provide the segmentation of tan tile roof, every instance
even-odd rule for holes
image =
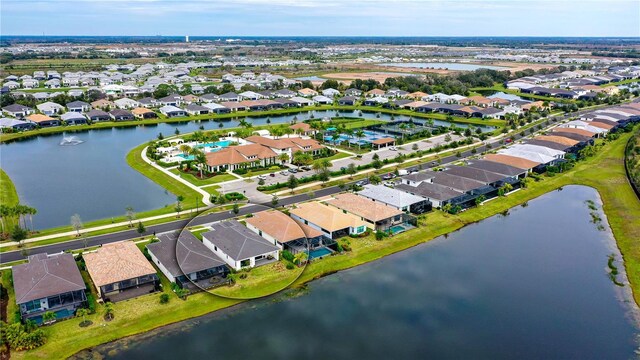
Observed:
[[[153,111],[147,108],[138,107],[138,108],[133,109],[131,112],[136,115],[140,115],[148,113],[153,113]]]
[[[216,152],[206,153],[207,164],[210,166],[215,166],[231,164],[238,164],[256,161],[277,156],[275,152],[268,147],[258,144],[249,144],[247,145],[233,146],[222,149]],[[253,160],[248,158],[252,156],[257,156]]]
[[[420,91],[416,91],[416,92],[411,93],[407,95],[408,97],[416,99],[420,99],[423,97],[428,96],[428,94]]]
[[[302,122],[301,123],[297,123],[290,126],[288,127],[291,129],[295,130],[300,129],[306,132],[311,130],[311,126],[309,124]]]
[[[380,89],[372,89],[365,94],[370,95],[384,95],[385,93],[386,92]]]
[[[298,92],[305,95],[317,95],[318,93],[318,92],[312,89],[308,88],[302,88],[304,89],[300,89]]]
[[[55,119],[46,115],[40,114],[32,114],[26,117],[26,119],[27,119],[34,122],[40,122],[53,120]]]
[[[404,105],[401,107],[413,109],[421,106],[429,104],[430,103],[420,100],[418,100]]]
[[[545,141],[553,142],[564,145],[568,146],[572,146],[577,144],[579,141],[561,136],[547,135],[540,135],[533,138],[535,139]]]
[[[531,108],[535,106],[536,107],[539,109],[545,108],[544,103],[543,101],[536,101],[534,102],[522,105],[521,108],[525,110],[530,110]]]
[[[252,217],[245,219],[246,223],[252,225],[262,231],[262,232],[271,236],[281,243],[285,243],[291,241],[305,238],[306,236],[302,228],[291,218],[282,212],[275,210],[268,210],[255,213]]]
[[[553,132],[560,132],[571,133],[589,137],[592,137],[596,134],[587,130],[574,128],[556,128],[551,131]]]
[[[366,226],[366,223],[353,215],[343,213],[340,209],[315,202],[308,202],[306,203],[298,204],[296,208],[290,210],[290,213],[308,221],[326,230],[331,232],[351,227]]]
[[[110,107],[115,107],[115,103],[114,103],[111,101],[104,99],[100,99],[91,103],[91,106],[95,108]]]
[[[540,163],[525,159],[508,155],[498,154],[489,154],[484,157],[484,160],[500,163],[522,169],[530,169],[540,164]]]
[[[381,138],[379,139],[378,139],[371,141],[372,144],[379,145],[383,145],[395,142],[395,139],[393,138]]]
[[[482,104],[487,105],[491,104],[495,102],[495,100],[487,98],[483,96],[471,96],[464,100],[466,103],[470,103],[473,102],[477,104]]]
[[[303,139],[299,137],[274,139],[256,135],[252,135],[254,136],[247,137],[246,140],[254,143],[281,150],[290,148],[294,151],[310,151],[320,149],[324,147],[315,140],[311,139]]]
[[[331,205],[373,222],[384,220],[395,216],[403,214],[403,212],[395,208],[388,206],[383,203],[374,201],[367,198],[350,193],[345,193],[334,196],[336,197],[326,202]]]
[[[589,124],[595,127],[601,128],[604,129],[609,130],[615,126],[613,125],[612,125],[597,121],[598,120],[594,120],[594,121],[589,122]]]
[[[123,241],[101,245],[95,253],[88,253],[83,255],[87,270],[90,275],[92,280],[97,287],[125,280],[136,278],[141,276],[154,274],[157,272],[134,243],[130,241]]]

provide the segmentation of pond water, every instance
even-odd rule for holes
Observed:
[[[34,227],[40,229],[68,225],[73,214],[78,213],[84,222],[123,215],[127,206],[132,206],[137,213],[167,206],[175,202],[175,197],[156,184],[128,166],[125,159],[127,153],[136,146],[154,139],[161,133],[165,136],[173,135],[176,129],[183,133],[196,131],[201,125],[206,129],[214,129],[238,127],[239,119],[218,122],[205,120],[197,122],[190,122],[95,130],[42,136],[0,145],[1,165],[15,184],[21,202],[36,208],[39,213],[33,217]],[[300,121],[310,118],[311,114],[317,119],[340,116],[355,117],[361,116],[358,111],[321,110],[286,115],[250,117],[246,119],[255,125],[266,125],[268,118],[272,124],[292,122],[295,117]],[[60,146],[61,140],[71,135],[83,142],[73,146]],[[362,117],[376,118],[376,113],[363,111]],[[391,120],[391,115],[381,112],[379,120]],[[435,121],[435,125],[450,126],[447,121]],[[396,116],[395,120],[409,120],[409,116]],[[491,131],[493,127],[482,127],[483,131]]]
[[[328,79],[317,76],[303,76],[305,77],[300,77],[294,78],[294,80],[307,81],[325,81]]]
[[[452,70],[471,71],[479,69],[486,69],[499,70],[506,69],[505,67],[485,65],[481,64],[455,63],[426,62],[425,62],[408,62],[404,63],[380,63],[376,65],[383,66],[391,67],[414,68],[420,68],[447,69]]]
[[[591,221],[585,200],[598,201],[596,192],[591,188],[571,186],[532,201],[525,207],[519,207],[430,242],[376,261],[311,282],[305,292],[279,295],[169,326],[138,336],[110,343],[79,354],[77,358],[138,359],[212,358],[229,359],[415,359],[435,358],[460,359],[631,359],[637,347],[636,309],[624,301],[626,287],[615,286],[606,271],[609,254],[620,257],[609,230],[599,231]],[[625,281],[621,274],[617,281]]]

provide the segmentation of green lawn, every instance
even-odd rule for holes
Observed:
[[[186,180],[195,185],[201,187],[199,186],[214,184],[227,181],[236,180],[237,178],[231,174],[225,173],[214,176],[209,178],[203,179],[198,178],[192,174],[181,172],[177,169],[172,169],[169,171],[181,177],[181,178]]]
[[[238,278],[235,284],[230,286],[224,286],[213,289],[211,292],[221,296],[240,299],[248,299],[266,296],[281,290],[285,288],[295,281],[298,276],[303,272],[304,268],[294,267],[294,269],[286,269],[284,261],[283,260],[261,266],[248,270],[244,270],[237,273],[238,276],[244,274],[245,279]]]
[[[19,202],[19,198],[15,187],[10,177],[6,174],[4,170],[0,169],[0,204],[11,206],[16,206]],[[8,219],[3,219],[3,226],[5,226],[7,231],[12,228],[14,224],[12,220],[7,218]],[[4,231],[5,229],[1,229]]]
[[[604,210],[624,258],[628,276],[634,290],[634,296],[637,303],[640,280],[640,226],[640,203],[627,182],[622,162],[624,147],[631,134],[625,134],[619,139],[608,145],[594,157],[579,163],[571,171],[531,184],[529,188],[513,193],[457,215],[450,215],[435,211],[425,216],[418,228],[381,241],[376,241],[371,238],[359,239],[349,239],[353,251],[341,255],[331,256],[314,262],[307,266],[299,279],[293,285],[299,285],[328,274],[362,264],[419,244],[504,211],[563,186],[574,184],[590,186],[598,191],[604,203]],[[43,347],[25,352],[18,352],[11,354],[17,359],[34,359],[65,358],[83,349],[130,335],[151,330],[162,325],[199,316],[240,302],[203,294],[195,294],[185,302],[172,299],[168,305],[159,305],[158,295],[151,295],[115,304],[116,319],[108,324],[95,315],[90,318],[95,324],[85,329],[78,327],[79,319],[67,320],[44,329],[49,335],[49,340]]]

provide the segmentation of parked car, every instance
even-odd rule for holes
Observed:
[[[286,175],[284,176],[289,175],[289,172],[286,170],[284,170],[279,173],[282,175]]]
[[[388,173],[384,175],[380,178],[383,180],[389,180],[393,178],[394,176],[394,174],[390,173]]]
[[[395,146],[391,146],[390,145],[389,150],[393,151],[397,151],[397,147]]]
[[[269,176],[271,177],[275,177],[276,174],[274,173],[270,173]]]
[[[309,166],[304,166],[300,167],[300,168],[306,171],[310,171],[312,168]]]
[[[365,185],[369,184],[369,183],[368,179],[364,179],[366,180],[361,180],[355,183],[355,185],[359,186],[360,187],[364,186]]]
[[[298,171],[298,170],[293,168],[289,168],[288,171],[288,172],[293,173],[297,173]]]
[[[266,180],[267,177],[263,174],[259,175],[256,177],[259,179]]]

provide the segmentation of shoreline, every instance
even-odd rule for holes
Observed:
[[[640,232],[640,227],[625,219],[623,212],[633,213],[629,216],[640,218],[640,202],[629,187],[617,189],[621,179],[612,185],[605,168],[626,179],[621,161],[627,137],[633,134],[627,132],[593,157],[577,164],[575,168],[568,172],[554,177],[547,177],[525,189],[457,215],[446,215],[439,212],[432,213],[427,226],[422,226],[404,236],[400,235],[383,242],[378,242],[376,250],[350,256],[350,254],[330,257],[308,266],[293,286],[298,288],[308,282],[335,272],[345,270],[421,244],[443,235],[450,233],[548,193],[561,187],[571,185],[582,185],[596,189],[603,204],[602,210],[606,214],[609,225],[622,255],[633,298],[638,303],[638,292],[633,287],[640,282],[640,272],[636,271],[639,259],[633,258],[633,252],[640,250],[640,245],[634,242]],[[55,355],[70,356],[80,351],[122,338],[150,331],[177,322],[194,318],[235,305],[241,302],[218,299],[214,302],[208,294],[194,294],[188,301],[197,302],[197,306],[183,305],[174,299],[171,304],[178,304],[178,309],[188,308],[188,313],[178,314],[167,307],[167,314],[154,314],[166,318],[151,321],[142,314],[136,317],[143,327],[126,322],[113,331],[97,333],[98,328],[94,327],[90,337],[77,327],[78,319],[73,319],[53,325],[50,329],[63,326],[78,332],[77,337],[70,334],[61,334],[61,329],[51,334],[52,338],[41,348],[22,353],[14,353],[15,358],[46,358],[48,345],[56,344],[59,350],[67,352]],[[600,176],[590,177],[578,176],[583,173],[589,174],[594,171]],[[134,300],[139,303],[150,300],[151,296]],[[626,206],[619,201],[634,201],[630,206]],[[618,155],[618,162],[608,160]],[[602,166],[593,166],[593,162],[601,162]],[[633,198],[625,197],[631,191]],[[117,312],[116,319],[124,316]]]

